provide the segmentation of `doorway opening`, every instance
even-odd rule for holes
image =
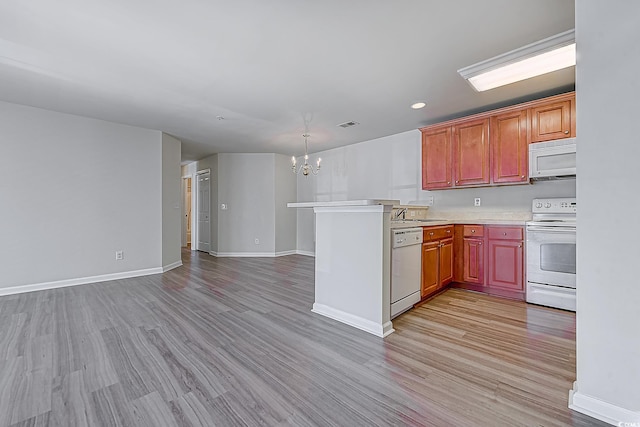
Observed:
[[[210,248],[211,237],[210,218],[210,170],[204,171],[197,171],[195,187],[196,199],[196,218],[195,241],[195,249],[201,251],[209,253],[211,249]]]

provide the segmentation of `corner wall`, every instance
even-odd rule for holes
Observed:
[[[160,132],[24,106],[0,102],[0,250],[1,270],[0,293],[10,293],[47,287],[157,272],[162,268],[162,149]],[[117,261],[114,252],[123,250],[124,259]]]
[[[181,142],[177,139],[169,135],[162,133],[162,265],[163,269],[174,267],[182,264],[181,259],[181,203],[181,171],[180,167],[181,155]]]
[[[286,207],[286,203],[296,201],[296,178],[291,172],[289,158],[280,154],[220,153],[182,167],[182,176],[193,175],[199,170],[211,169],[211,253],[218,256],[264,256],[268,257],[294,253],[296,249],[296,211]],[[227,210],[221,210],[221,204],[226,204]],[[257,238],[259,243],[254,243]]]
[[[638,160],[640,156],[640,145],[636,128],[640,87],[637,82],[637,70],[640,65],[640,50],[637,18],[640,14],[640,2],[614,2],[585,1],[576,3],[577,77],[577,131],[580,136],[577,155],[578,176],[577,195],[580,207],[577,218],[577,380],[570,398],[570,407],[614,424],[640,425],[640,339],[637,331],[640,320],[640,290],[635,265],[638,261],[638,244],[640,233],[637,222],[640,205],[637,196]]]

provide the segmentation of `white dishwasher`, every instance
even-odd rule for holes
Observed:
[[[407,310],[413,307],[413,305],[420,301],[421,269],[421,245],[423,241],[423,232],[422,228],[405,228],[392,230],[392,252],[391,257],[392,261],[391,276],[391,318],[395,317]]]

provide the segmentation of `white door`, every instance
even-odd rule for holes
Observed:
[[[197,245],[196,249],[200,251],[210,252],[210,173],[204,173],[197,176]]]

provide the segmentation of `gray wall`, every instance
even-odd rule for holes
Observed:
[[[162,266],[167,266],[181,261],[181,188],[181,171],[180,167],[181,157],[181,142],[177,139],[169,135],[162,133]]]
[[[635,412],[637,418],[619,420],[640,422],[640,341],[637,328],[640,323],[640,290],[635,265],[638,261],[640,233],[637,223],[640,204],[636,196],[640,144],[636,127],[640,94],[636,71],[640,65],[640,45],[636,42],[640,36],[637,22],[640,15],[640,1],[616,2],[576,1],[576,30],[578,51],[577,82],[578,169],[577,196],[581,207],[578,214],[577,331],[577,392],[601,402]]]
[[[18,105],[0,102],[0,253],[1,267],[0,288],[81,278],[162,267],[162,149],[160,132],[122,125]],[[124,259],[116,262],[114,253],[118,250],[124,251]]]
[[[218,253],[258,253],[262,252],[273,253],[275,249],[275,213],[274,209],[275,191],[273,183],[274,172],[274,154],[218,154],[218,209],[221,204],[227,204],[228,209],[224,211],[219,210],[218,227]],[[259,239],[259,244],[254,243],[255,238]]]
[[[296,209],[287,208],[287,203],[296,201],[297,194],[296,177],[291,170],[291,162],[288,156],[275,154],[275,179],[274,183],[275,189],[275,249],[276,253],[295,251],[296,247]]]
[[[424,191],[421,187],[421,133],[417,130],[410,131],[310,155],[310,161],[315,164],[316,157],[322,157],[323,168],[319,175],[306,177],[298,176],[297,201],[315,201],[380,198],[385,199],[397,199],[406,204],[416,201],[424,201],[430,196],[434,196],[434,204],[429,210],[429,216],[434,217],[453,211],[470,211],[490,216],[492,212],[531,212],[531,200],[537,197],[575,197],[575,180],[546,182],[526,185],[431,191]],[[314,252],[314,230],[313,213],[311,209],[299,209],[297,246],[299,251]],[[482,207],[473,208],[473,200],[476,196],[482,199]]]

